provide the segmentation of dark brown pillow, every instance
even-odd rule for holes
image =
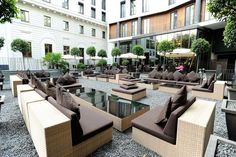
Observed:
[[[49,81],[47,81],[46,84],[46,93],[47,95],[53,97],[56,101],[56,87]]]
[[[56,100],[59,105],[63,104],[62,103],[62,91],[65,92],[66,92],[66,90],[58,84],[56,86]]]
[[[200,88],[208,88],[207,83],[207,81],[206,81],[202,82],[202,84],[200,86]]]
[[[60,84],[61,85],[66,85],[67,84],[65,78],[62,76],[61,76],[57,79],[56,83]]]
[[[62,92],[62,101],[61,105],[66,108],[76,113],[79,121],[80,118],[80,114],[79,103],[78,105],[70,94],[69,92]]]
[[[158,72],[155,74],[155,78],[157,79],[161,79],[162,77],[162,73]]]
[[[157,112],[158,110],[156,120],[156,122],[154,123],[158,124],[162,122],[167,120],[167,112],[170,105],[168,104],[171,104],[171,99],[169,98],[163,106],[159,105],[158,107],[157,105]]]
[[[38,79],[37,79],[36,83],[36,87],[43,92],[46,93],[46,85],[43,83]]]
[[[217,81],[212,81],[208,88],[208,90],[209,90],[213,91],[214,87],[214,83]]]
[[[173,75],[175,81],[178,81],[183,80],[184,75],[178,71],[175,71]]]
[[[156,74],[158,71],[155,69],[153,69],[148,75],[149,78],[155,78]]]
[[[162,79],[167,80],[168,78],[167,79],[168,71],[166,71],[162,73]]]
[[[186,86],[183,86],[172,98],[171,112],[172,112],[180,106],[184,105],[186,103],[187,99],[187,90]]]
[[[123,75],[124,74],[128,73],[128,71],[125,67],[122,71]]]
[[[167,77],[169,81],[170,80],[174,80],[173,72],[169,72],[171,73],[168,73]]]
[[[136,85],[126,86],[128,85],[120,85],[120,89],[121,88],[128,90],[131,89],[135,89],[139,87]]]
[[[71,75],[68,73],[67,73],[63,76],[66,81],[66,85],[68,85],[76,83],[76,78]]]
[[[207,86],[209,87],[211,83],[215,78],[215,74],[212,74],[209,78],[207,82]]]

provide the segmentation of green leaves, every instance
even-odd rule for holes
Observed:
[[[199,38],[193,42],[191,48],[192,51],[198,55],[202,53],[209,53],[210,51],[210,47],[211,47],[209,43],[209,42],[202,38]]]
[[[226,26],[224,32],[224,42],[225,46],[230,47],[236,47],[236,9],[236,0],[212,0],[208,5],[208,9],[212,14],[213,16],[219,20],[224,21],[226,21]]]
[[[75,47],[71,49],[71,55],[76,56],[81,56],[81,52],[79,48]]]
[[[0,23],[11,22],[12,22],[12,18],[18,17],[17,16],[18,12],[18,8],[16,6],[16,2],[18,1],[14,0],[0,0]]]
[[[0,50],[4,45],[4,40],[6,40],[2,37],[0,37]]]
[[[158,44],[158,48],[157,48],[159,52],[164,53],[168,52],[172,52],[175,48],[175,45],[173,41],[164,40],[162,41]]]
[[[98,56],[103,58],[106,57],[107,57],[107,53],[106,52],[104,49],[102,49],[98,52]]]
[[[138,56],[142,56],[144,53],[144,48],[140,45],[135,45],[134,47],[133,45],[132,52],[132,53]]]
[[[107,65],[107,61],[103,59],[100,59],[97,64],[97,66],[103,66]]]
[[[80,70],[84,70],[86,68],[85,64],[81,63],[77,64],[77,69]]]
[[[91,46],[92,47],[88,47],[86,50],[86,54],[90,56],[91,58],[91,56],[95,56],[96,55],[96,51],[95,47]]]
[[[112,49],[112,53],[111,54],[113,57],[120,56],[121,52],[122,51],[118,48],[116,47]]]
[[[122,61],[122,65],[127,66],[129,64],[129,60],[126,59]]]
[[[30,45],[27,41],[20,39],[17,39],[13,40],[11,44],[11,48],[14,52],[18,51],[22,53],[24,55],[30,51]]]

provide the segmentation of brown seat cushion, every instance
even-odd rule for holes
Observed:
[[[175,83],[178,85],[188,85],[195,86],[199,85],[199,83],[193,82],[189,82],[179,81]]]
[[[165,125],[165,123],[156,124],[156,115],[158,112],[158,108],[154,108],[149,111],[145,113],[137,118],[135,118],[132,122],[132,126],[137,128],[143,131],[156,137],[172,144],[175,144],[175,139],[169,136],[164,134],[163,130]]]
[[[137,83],[131,82],[127,82],[123,83],[123,85],[130,86],[132,86],[136,84]]]
[[[155,79],[151,78],[144,78],[144,80],[145,80],[152,83],[159,83],[160,79],[157,79],[153,78]]]
[[[148,74],[148,78],[155,78],[155,77],[158,72],[156,69],[154,69]]]
[[[65,74],[65,75],[58,78],[57,83],[58,83],[62,85],[70,85],[76,83],[76,79],[71,75],[68,73]]]
[[[110,77],[106,74],[100,74],[102,75],[97,75],[98,78],[108,78]]]
[[[41,90],[37,88],[33,89],[42,97],[46,100],[48,97],[48,95]]]
[[[216,81],[214,79],[209,86],[208,89],[209,90],[213,91],[214,89],[214,85]]]
[[[38,79],[36,79],[36,87],[43,92],[46,93],[46,85]]]
[[[83,86],[79,83],[72,83],[74,84],[66,85],[61,86],[66,89],[77,88],[79,88]]]
[[[196,82],[200,80],[200,77],[193,71],[191,71],[191,72],[187,74],[187,77],[190,82]]]
[[[168,71],[166,71],[162,73],[162,79],[167,80],[168,78],[167,79]]]
[[[167,76],[167,79],[170,80],[174,80],[173,72],[169,72]]]
[[[113,88],[112,91],[123,93],[133,95],[146,90],[146,88],[140,88],[125,90],[127,89],[117,88]]]
[[[180,106],[184,105],[186,103],[187,99],[187,89],[185,85],[172,97],[172,99],[171,112],[172,112]]]
[[[126,86],[128,85],[120,85],[120,88],[126,89],[126,90],[138,88],[138,86],[136,85]]]
[[[122,71],[123,74],[127,74],[128,72],[128,71],[125,67]]]
[[[173,75],[174,76],[174,80],[177,81],[183,80],[184,75],[178,71],[175,71]]]
[[[170,84],[175,84],[177,82],[174,80],[166,80],[163,79],[159,80],[160,82]]]
[[[179,107],[171,113],[170,117],[168,119],[163,131],[165,135],[166,135],[174,139],[176,139],[177,129],[178,123],[178,119],[191,105],[195,102],[196,98],[194,97],[193,97],[188,100],[187,100],[185,104]]]
[[[162,73],[158,72],[155,74],[155,78],[160,79],[162,78]]]
[[[214,91],[207,89],[209,88],[205,88],[195,87],[191,89],[194,91],[207,92],[212,93]]]
[[[131,82],[136,82],[141,80],[139,79],[135,79],[137,78],[131,79],[121,78],[120,80]]]

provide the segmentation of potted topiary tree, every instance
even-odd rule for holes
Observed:
[[[195,54],[196,52],[197,58],[197,63],[196,72],[198,72],[198,70],[200,59],[201,54],[205,53],[209,53],[210,51],[210,46],[209,42],[202,38],[198,38],[197,40],[193,41],[192,46],[191,44],[191,49]]]
[[[100,59],[97,64],[97,66],[101,67],[102,73],[103,71],[103,67],[107,65],[107,61],[104,59]]]
[[[91,46],[92,47],[88,47],[86,50],[86,54],[90,57],[90,60],[92,56],[93,58],[96,54],[96,51],[95,47]]]
[[[85,64],[81,63],[79,63],[78,65],[77,63],[77,68],[80,72],[84,70],[86,68]]]
[[[121,52],[122,51],[118,48],[116,47],[112,49],[112,53],[111,54],[113,58],[113,63],[115,63],[115,58],[116,60],[117,56],[120,56]],[[117,62],[115,65],[117,66]]]
[[[30,46],[28,42],[24,40],[20,39],[14,39],[11,44],[11,49],[15,52],[19,51],[20,52],[22,53],[23,61],[23,67],[25,71],[25,66],[24,57],[30,50]]]
[[[108,56],[107,55],[107,54],[105,50],[103,49],[102,49],[98,52],[98,56],[102,58],[102,59]]]
[[[162,41],[159,43],[158,42],[157,48],[158,52],[163,53],[164,58],[163,65],[163,70],[165,70],[166,59],[165,56],[167,52],[171,52],[175,49],[175,45],[173,41],[164,40]]]

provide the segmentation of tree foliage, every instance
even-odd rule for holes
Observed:
[[[121,50],[119,48],[115,47],[112,49],[112,51],[111,55],[114,57],[120,56],[121,52]]]
[[[80,70],[84,70],[86,68],[85,64],[81,63],[77,64],[77,69]]]
[[[20,39],[14,39],[11,44],[11,48],[14,52],[18,51],[22,53],[23,56],[27,54],[30,50],[30,45],[27,41]]]
[[[126,59],[122,61],[122,65],[127,66],[129,64],[129,60]]]
[[[226,22],[226,26],[224,32],[224,42],[225,46],[230,47],[236,47],[236,9],[236,0],[228,0],[224,1],[220,0],[212,0],[208,5],[208,9],[212,14],[213,16],[219,20],[224,21]]]
[[[198,55],[204,53],[209,53],[210,51],[210,46],[209,42],[202,38],[198,38],[197,40],[193,41],[191,48],[192,51]]]
[[[5,42],[4,43],[5,39],[2,37],[0,37],[0,49],[4,46]]]
[[[157,48],[159,52],[164,53],[168,52],[172,52],[175,48],[175,45],[173,41],[164,40],[162,41],[158,44],[158,48]]]
[[[107,53],[106,52],[104,49],[102,49],[98,52],[98,56],[103,58],[106,57],[107,57]]]
[[[88,47],[86,50],[86,54],[90,56],[91,58],[91,56],[95,56],[96,55],[96,51],[95,47],[91,46],[92,47]]]
[[[71,55],[76,56],[81,56],[81,52],[79,48],[75,47],[71,49]]]
[[[12,18],[13,18],[17,17],[18,11],[17,6],[16,8],[16,4],[17,0],[0,0],[0,23],[11,22],[12,22]]]
[[[57,67],[58,69],[58,67],[61,62],[61,60],[63,60],[61,57],[61,53],[57,53],[56,52],[52,53],[47,53],[43,59],[44,63],[48,64],[49,68],[52,68]]]
[[[103,59],[100,59],[97,64],[97,66],[103,66],[107,65],[107,61]]]
[[[140,45],[134,45],[132,49],[132,53],[138,56],[142,56],[144,53],[144,48]]]

